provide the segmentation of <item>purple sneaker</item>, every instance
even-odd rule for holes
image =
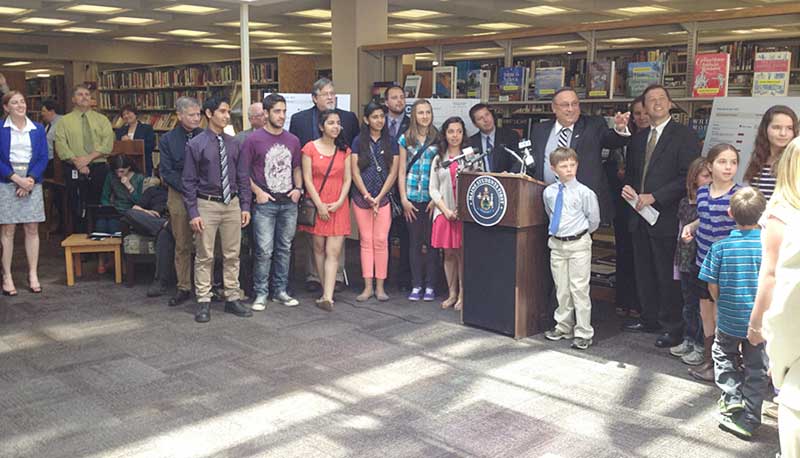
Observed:
[[[435,300],[435,296],[434,289],[432,288],[426,288],[424,293],[423,300],[427,302],[433,301]]]
[[[420,300],[422,296],[421,297],[422,288],[420,287],[414,287],[408,297],[409,302],[410,301],[418,301]]]

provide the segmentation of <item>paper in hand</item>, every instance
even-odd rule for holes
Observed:
[[[637,212],[652,226],[656,223],[660,214],[658,211],[651,206],[647,205]],[[639,199],[638,195],[632,199],[626,199],[630,206],[635,209]]]

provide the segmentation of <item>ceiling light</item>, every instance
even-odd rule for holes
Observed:
[[[31,64],[31,62],[29,61],[11,61],[13,62],[8,62],[3,64],[3,66],[11,67],[20,66]]]
[[[416,39],[437,37],[438,35],[432,33],[420,32],[410,32],[397,34],[394,36],[401,38]]]
[[[610,11],[616,13],[630,15],[642,14],[663,13],[668,12],[673,10],[666,7],[652,5],[654,6],[642,6],[632,7],[618,8]]]
[[[471,51],[467,52],[455,53],[459,56],[479,56],[486,55],[489,53],[486,51]]]
[[[26,13],[32,10],[26,9],[21,8],[5,6],[0,6],[0,15],[17,15]]]
[[[733,11],[745,9],[745,7],[734,7],[732,8],[722,8],[714,9],[715,12],[718,12]]]
[[[538,51],[561,49],[565,48],[565,46],[561,45],[540,45],[538,46],[533,46],[518,48],[517,49],[525,50]]]
[[[618,38],[602,40],[609,43],[625,44],[623,43],[634,43],[639,42],[650,41],[645,39],[636,37],[628,37],[624,38]]]
[[[85,4],[77,4],[79,5],[67,6],[58,9],[61,10],[77,12],[92,14],[113,14],[122,12],[127,10],[126,9],[119,7],[97,5]]]
[[[528,26],[522,24],[502,22],[496,22],[492,23],[485,23],[472,25],[469,27],[491,30],[506,30],[520,28]]]
[[[271,46],[268,48],[272,49],[290,51],[304,51],[308,49],[309,48],[297,46]]]
[[[684,30],[679,30],[681,31],[673,31],[665,33],[665,35],[683,35],[688,33],[688,32]]]
[[[249,21],[248,26],[249,29],[254,29],[274,27],[277,25],[275,24],[265,22]],[[231,21],[229,22],[219,23],[216,25],[231,27],[241,28],[240,21]]]
[[[50,70],[46,68],[42,68],[38,69],[26,70],[26,73],[38,73],[49,72]]]
[[[0,27],[0,32],[15,33],[22,33],[30,31],[31,29],[18,28],[14,27]]]
[[[431,53],[418,53],[414,55],[415,59],[422,60],[430,60],[434,58],[434,55]]]
[[[295,40],[273,38],[270,39],[258,40],[258,43],[277,44],[286,44],[297,43],[297,41]]]
[[[332,36],[332,32],[330,31],[326,31],[328,32],[324,32],[316,34],[315,35],[327,37],[331,37]]]
[[[46,73],[41,73],[36,75],[37,77],[46,78],[50,77],[50,74]]]
[[[535,7],[530,7],[511,10],[513,12],[530,15],[537,16],[542,16],[560,13],[574,12],[575,10],[571,9],[551,6],[533,6]]]
[[[737,34],[763,33],[778,32],[780,31],[780,29],[774,28],[755,28],[751,29],[745,29],[733,30],[730,32]]]
[[[183,4],[176,4],[178,5],[167,6],[159,8],[156,10],[167,11],[176,13],[191,14],[199,14],[203,15],[208,14],[219,12],[224,10],[219,8],[195,5]]]
[[[286,53],[288,54],[299,55],[313,55],[317,53],[310,51],[290,51]]]
[[[79,33],[90,34],[106,32],[106,29],[97,28],[79,27],[69,27],[67,28],[59,29],[58,31],[62,32],[75,33]]]
[[[189,41],[200,43],[213,44],[226,43],[227,41],[228,40],[213,38],[197,38],[199,39],[194,39]]]
[[[389,13],[389,16],[398,18],[411,19],[420,19],[437,17],[448,16],[448,14],[435,11],[419,9],[411,9],[407,10],[399,11]]]
[[[407,22],[405,23],[401,23],[393,24],[392,27],[404,29],[418,30],[422,30],[436,28],[442,26],[439,24],[420,22]]]
[[[207,47],[221,49],[239,49],[239,45],[225,44],[214,44],[216,45],[205,46]]]
[[[177,29],[169,31],[160,33],[177,36],[192,37],[203,37],[212,34],[209,32],[195,30],[183,29]]]
[[[325,29],[329,29],[333,26],[331,22],[321,22],[319,23],[313,23],[301,24],[302,26],[307,27],[318,28]]]
[[[286,14],[288,15],[306,17],[320,19],[331,19],[331,11],[322,9],[310,9],[308,10],[293,12]]]
[[[39,25],[64,25],[75,22],[67,19],[63,19],[48,17],[26,17],[18,19],[13,22]]]
[[[135,17],[123,16],[112,18],[100,21],[100,22],[117,24],[128,25],[148,25],[159,22],[158,20],[150,18]]]
[[[255,31],[250,31],[249,34],[252,37],[278,37],[286,35],[285,33],[281,32],[265,31],[257,30]]]
[[[119,40],[139,42],[152,42],[165,41],[161,38],[150,37],[136,36],[127,36],[123,37],[116,37],[115,40]]]

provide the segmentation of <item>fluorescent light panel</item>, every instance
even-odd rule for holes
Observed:
[[[102,33],[108,31],[105,29],[98,28],[78,27],[69,27],[57,30],[61,32],[74,33],[78,33],[89,34]]]
[[[333,26],[331,22],[321,22],[319,23],[313,23],[301,24],[302,26],[323,29],[329,29]]]
[[[46,73],[42,73],[35,75],[38,77],[45,78],[50,77],[50,74]]]
[[[150,37],[134,36],[126,36],[124,37],[118,37],[114,39],[119,40],[139,42],[154,42],[165,41],[161,38]]]
[[[26,13],[32,11],[32,10],[22,8],[5,6],[0,6],[0,15],[18,15]]]
[[[60,10],[83,13],[94,14],[114,14],[122,12],[127,10],[124,8],[119,7],[98,5],[86,4],[77,4],[79,5],[66,6],[58,9]]]
[[[390,27],[393,27],[402,29],[419,30],[423,30],[436,28],[442,26],[441,24],[430,23],[422,22],[406,22],[404,23],[400,23],[394,24]]]
[[[389,16],[398,18],[411,19],[421,19],[437,17],[448,16],[448,14],[430,10],[416,9],[408,9],[389,13]]]
[[[0,27],[0,32],[13,33],[21,33],[28,32],[32,29],[28,29],[13,27]]]
[[[412,39],[427,38],[431,38],[439,36],[433,33],[419,32],[409,32],[405,33],[395,34],[396,37]]]
[[[189,41],[200,43],[211,44],[215,44],[226,43],[227,41],[228,40],[213,38],[197,38],[199,39],[194,39]]]
[[[250,21],[248,23],[248,29],[254,29],[274,27],[276,26],[276,24],[268,23],[264,22]],[[229,21],[231,22],[218,23],[217,25],[228,27],[233,27],[240,28],[240,21]]]
[[[217,8],[197,5],[183,4],[176,4],[178,5],[167,6],[156,9],[162,11],[167,11],[175,13],[188,14],[197,14],[202,15],[214,13],[219,12],[224,10]]]
[[[33,63],[29,61],[11,61],[13,62],[4,63],[3,66],[11,67],[27,65]]]
[[[275,44],[288,44],[297,43],[297,41],[295,40],[283,39],[275,38],[272,38],[268,39],[258,40],[258,43]]]
[[[116,24],[127,25],[148,25],[153,24],[159,22],[158,20],[150,18],[137,17],[129,16],[121,16],[117,17],[99,21],[99,22]]]
[[[66,25],[71,23],[75,21],[67,19],[63,19],[50,17],[27,17],[15,20],[14,22],[27,24],[42,25],[51,25],[55,26],[60,25]]]
[[[225,44],[216,44],[212,45],[205,46],[207,47],[219,49],[239,49],[239,45]]]
[[[516,49],[523,50],[540,51],[560,49],[564,49],[566,47],[562,45],[539,45],[537,46],[531,46],[518,48]]]
[[[644,6],[630,7],[618,8],[610,11],[613,12],[630,15],[645,14],[663,13],[673,11],[673,9],[662,6],[650,5],[652,6]]]
[[[536,16],[542,16],[554,14],[574,12],[575,10],[567,8],[558,7],[542,5],[543,6],[538,6],[523,8],[512,10],[512,12]]]
[[[637,37],[628,37],[624,38],[618,38],[602,40],[609,43],[625,44],[623,43],[634,43],[639,42],[650,41],[645,39]]]
[[[299,11],[295,12],[287,13],[287,15],[305,17],[319,19],[331,19],[331,11],[322,9],[310,9],[308,10]]]
[[[164,32],[160,33],[165,34],[176,36],[189,37],[201,37],[206,36],[212,34],[210,32],[194,30],[184,29],[177,29]]]
[[[485,23],[472,25],[469,27],[491,30],[507,30],[519,28],[528,27],[528,26],[522,24],[502,22],[495,22],[493,23]]]
[[[287,33],[280,32],[266,31],[257,30],[253,31],[249,31],[250,38],[251,37],[276,37],[285,36],[286,34]]]
[[[733,30],[730,32],[737,34],[763,33],[779,32],[780,30],[781,29],[773,28],[755,28],[751,29],[745,29]]]

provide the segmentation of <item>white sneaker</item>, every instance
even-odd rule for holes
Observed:
[[[688,339],[684,338],[681,344],[670,348],[669,353],[673,356],[677,357],[681,357],[686,355],[690,353],[694,350],[694,346]]]
[[[268,297],[260,295],[256,297],[251,306],[252,311],[264,311],[266,307],[267,299],[267,298]]]
[[[273,296],[273,302],[280,303],[288,307],[294,307],[299,305],[299,301],[294,298],[290,297],[286,292],[282,292]]]

